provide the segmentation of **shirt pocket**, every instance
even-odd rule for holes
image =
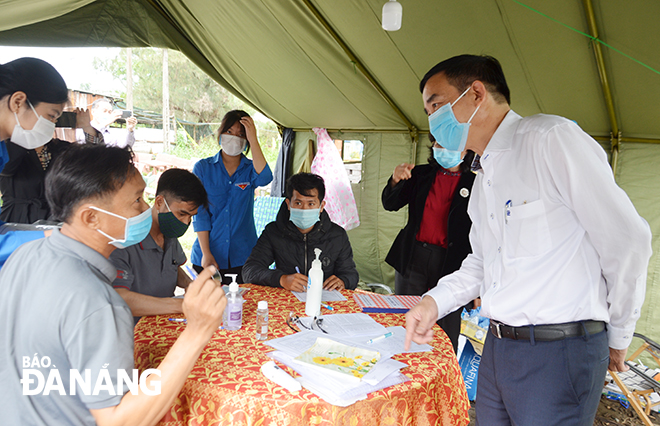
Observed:
[[[230,185],[219,184],[217,185],[211,185],[205,188],[207,192],[208,196],[209,204],[209,210],[212,214],[216,215],[220,213],[225,207],[230,197]]]
[[[503,238],[505,247],[505,255],[510,258],[516,258],[533,257],[541,255],[550,250],[551,246],[551,240],[550,231],[547,218],[546,209],[542,199],[517,206],[510,206],[506,212]]]

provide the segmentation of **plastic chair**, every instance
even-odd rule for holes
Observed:
[[[257,196],[255,199],[253,211],[255,228],[258,237],[260,236],[267,224],[275,221],[281,205],[285,198],[281,197]]]
[[[652,403],[650,396],[653,392],[660,394],[660,383],[645,373],[644,369],[633,362],[642,352],[647,351],[660,367],[660,345],[647,337],[638,333],[634,333],[634,337],[644,340],[644,344],[626,360],[626,364],[630,367],[630,372],[619,373],[608,371],[613,380],[631,404],[644,424],[647,426],[653,426],[649,418],[651,408],[660,405],[660,402]],[[641,406],[640,399],[643,399],[645,403],[645,409]]]

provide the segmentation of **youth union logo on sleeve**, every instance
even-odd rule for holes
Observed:
[[[146,395],[159,395],[161,392],[160,369],[147,369],[140,375],[137,369],[128,371],[124,369],[116,369],[115,384],[107,368],[109,364],[104,364],[94,378],[90,369],[85,369],[82,373],[76,369],[68,370],[69,384],[69,390],[65,387],[59,370],[51,361],[50,357],[46,356],[40,357],[36,353],[33,357],[23,356],[23,367],[21,381],[23,395],[48,395],[52,392],[62,395],[76,395],[77,393],[85,395],[125,395],[124,386],[134,395],[138,394],[138,387]],[[45,373],[43,369],[48,369]]]

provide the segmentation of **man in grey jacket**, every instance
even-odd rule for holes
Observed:
[[[338,225],[332,222],[324,209],[325,186],[322,177],[308,173],[300,173],[290,177],[286,186],[286,199],[279,211],[276,221],[267,225],[243,268],[243,277],[245,282],[283,288],[293,291],[305,291],[308,279],[307,273],[315,257],[313,249],[318,248],[322,251],[320,258],[324,275],[324,289],[353,289],[357,286],[358,274],[353,259],[351,246],[346,231]],[[276,269],[268,269],[275,262]]]

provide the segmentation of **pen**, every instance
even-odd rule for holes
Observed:
[[[168,318],[169,321],[183,323],[187,323],[187,321],[186,319],[178,318]]]
[[[300,271],[298,266],[295,267],[296,272],[300,274]]]
[[[197,278],[199,276],[198,275],[194,269],[187,265],[184,265],[185,270],[186,270],[193,280]],[[221,274],[216,270],[212,277],[214,279],[221,282],[222,280]]]
[[[393,332],[389,332],[385,334],[369,340],[368,342],[367,340],[367,344],[371,344],[384,339],[392,336],[393,334]]]
[[[329,305],[322,303],[321,302],[321,306],[329,310],[334,310],[334,308]]]
[[[184,265],[185,270],[186,270],[193,280],[197,278],[197,274],[190,266],[186,265]]]

